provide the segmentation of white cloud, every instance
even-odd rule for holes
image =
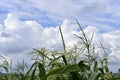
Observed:
[[[4,24],[2,25],[0,25],[0,53],[6,55],[6,56],[9,55],[12,59],[16,56],[17,58],[14,58],[18,60],[21,59],[22,55],[33,48],[41,47],[45,47],[53,49],[60,49],[61,47],[61,40],[59,30],[59,26],[55,27],[44,27],[40,24],[35,21],[25,20],[26,21],[21,21],[17,15],[13,13],[9,13],[7,17],[4,21]],[[73,33],[78,31],[74,31],[77,29],[72,26],[71,28],[71,24],[72,25],[69,21],[70,20],[65,20],[61,26],[63,30],[63,32],[65,35],[65,39],[71,41],[69,42],[74,42],[76,41],[69,36],[73,36]],[[72,43],[67,46],[69,47],[74,43]],[[20,56],[18,58],[18,55],[20,55],[21,54],[21,58]],[[70,26],[68,29],[67,26]],[[66,34],[67,33],[69,34]]]
[[[120,35],[118,34],[120,34],[120,30],[116,31],[114,31],[106,33],[103,35],[106,40],[108,41],[111,46],[112,47],[108,47],[112,50],[112,53],[109,55],[112,56],[112,59],[118,62],[120,61],[120,56],[119,58],[120,54],[120,44],[119,46],[120,42],[119,44],[120,39]]]
[[[18,16],[12,13],[11,13],[9,14],[8,15],[4,22],[4,26],[5,26],[4,30],[1,31],[1,41],[0,39],[1,46],[0,46],[2,51],[6,53],[8,52],[9,54],[9,52],[13,53],[22,52],[27,49],[32,48],[33,45],[34,47],[34,40],[35,42],[37,41],[38,43],[38,37],[37,35],[40,30],[43,30],[39,27],[41,27],[39,24],[34,21],[25,21],[25,22],[18,19],[20,18],[16,17]],[[34,23],[34,27],[32,26]],[[18,51],[17,49],[18,47]]]

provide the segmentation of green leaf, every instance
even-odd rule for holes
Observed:
[[[70,76],[68,77],[73,79],[71,80],[84,80],[79,73],[80,71],[80,69],[78,65],[77,64],[73,64],[71,65],[67,65],[60,68],[55,69],[50,71],[47,75],[47,77],[53,76],[56,75],[67,74],[65,73],[70,74],[67,76]]]
[[[50,71],[47,75],[48,76],[59,74],[63,74],[71,72],[75,72],[75,71],[79,72],[80,70],[78,65],[74,64],[73,65],[69,65],[59,68],[55,69]]]
[[[80,61],[78,64],[79,67],[81,71],[90,70],[90,67],[88,65],[84,64],[84,61]]]
[[[32,73],[31,78],[30,80],[35,80],[35,77],[36,67],[35,67]]]
[[[39,76],[40,80],[47,80],[46,75],[46,73],[44,65],[40,63],[38,63],[39,72]]]
[[[104,67],[106,72],[109,72],[109,70],[108,66],[106,66]]]
[[[98,67],[97,69],[98,64],[96,60],[94,63],[94,71],[97,71]]]
[[[99,68],[99,71],[104,75],[105,74],[103,68]]]
[[[32,65],[25,75],[25,77],[31,72],[33,68],[36,64],[36,62],[32,64]]]
[[[64,68],[56,68],[58,69],[54,69],[48,72],[47,77],[58,74],[61,74],[61,70]]]
[[[66,65],[67,65],[67,61],[64,54],[63,56],[62,54],[62,58],[65,64]]]
[[[98,80],[100,76],[100,73],[96,72],[92,72],[90,75],[89,79],[87,80]]]
[[[71,77],[72,75],[72,80],[86,80],[78,73],[80,72],[75,71],[77,72],[70,72]]]
[[[74,65],[68,65],[64,67],[61,71],[61,73],[64,73],[78,71],[76,72],[80,71],[79,66],[76,64],[72,64]]]

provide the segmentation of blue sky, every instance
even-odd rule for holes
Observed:
[[[111,68],[119,68],[120,64],[120,49],[120,41],[119,43],[120,37],[120,10],[119,3],[120,5],[120,0],[50,0],[1,0],[0,5],[0,54],[4,56],[10,60],[11,59],[15,57],[17,57],[14,59],[20,60],[18,59],[26,58],[26,56],[22,56],[23,54],[28,52],[29,51],[33,48],[42,47],[57,49],[61,47],[61,43],[60,42],[61,40],[59,34],[58,26],[62,26],[66,41],[67,47],[71,47],[78,40],[73,36],[74,32],[75,34],[79,34],[78,27],[76,26],[75,19],[77,19],[85,30],[87,34],[89,34],[90,35],[93,30],[95,33],[95,38],[94,40],[95,44],[98,44],[97,40],[101,40],[104,44],[104,46],[110,48],[111,50],[109,54],[109,56],[113,56],[111,60],[115,62],[115,63],[119,65],[111,65]],[[47,45],[50,44],[52,45]]]
[[[119,21],[120,21],[119,16],[120,16],[119,11],[119,5],[120,1],[119,0],[113,1],[115,0],[103,0],[99,1],[93,0],[84,0],[86,1],[78,0],[63,0],[65,1],[55,0],[50,1],[46,0],[24,0],[26,1],[19,0],[15,1],[13,0],[3,0],[5,1],[1,1],[0,6],[0,15],[2,19],[0,22],[2,22],[3,19],[4,21],[5,16],[9,13],[14,13],[18,15],[22,19],[27,19],[36,20],[36,21],[41,23],[41,24],[46,26],[48,24],[50,26],[57,25],[61,23],[64,19],[70,19],[74,20],[75,17],[81,21],[81,25],[98,25],[98,26],[102,25],[111,27],[116,29],[116,28],[118,29],[120,24]],[[114,27],[112,26],[115,25]]]

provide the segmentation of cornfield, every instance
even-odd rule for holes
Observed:
[[[82,43],[75,44],[74,47],[68,50],[67,51],[64,39],[64,36],[62,32],[61,27],[59,27],[59,31],[60,33],[63,46],[63,50],[62,51],[54,50],[48,50],[45,48],[37,49],[33,49],[32,55],[33,53],[34,57],[31,59],[34,61],[30,67],[27,67],[27,66],[23,59],[23,61],[22,64],[19,63],[16,70],[15,68],[14,71],[8,62],[5,58],[1,56],[4,60],[3,61],[0,65],[1,70],[0,75],[0,80],[120,80],[120,77],[118,76],[114,76],[114,73],[109,70],[108,63],[109,63],[108,60],[107,56],[100,58],[97,56],[93,56],[96,54],[95,51],[95,47],[92,43],[92,39],[94,35],[94,33],[91,37],[91,39],[88,39],[88,37],[82,28],[77,20],[76,21],[81,31],[82,35],[83,36],[76,35],[74,35],[82,41]],[[105,49],[101,42],[100,45],[104,52],[105,50]],[[2,71],[3,69],[4,71],[3,73]],[[83,53],[84,55],[84,56],[82,55]],[[83,57],[85,58],[82,58]]]

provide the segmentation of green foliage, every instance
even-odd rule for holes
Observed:
[[[92,40],[94,35],[94,32],[89,40],[89,38],[87,36],[77,20],[76,21],[81,31],[82,35],[83,36],[79,36],[75,34],[82,42],[77,44],[72,48],[69,50],[66,49],[64,38],[61,27],[59,27],[59,29],[63,45],[63,50],[62,52],[55,50],[48,50],[44,48],[38,49],[33,49],[33,50],[32,54],[34,55],[35,54],[32,59],[34,61],[30,68],[28,69],[23,60],[22,66],[18,61],[18,64],[17,69],[15,69],[12,71],[9,70],[13,68],[11,66],[8,62],[3,56],[0,56],[4,59],[2,65],[1,63],[0,67],[2,71],[3,69],[5,70],[5,74],[1,71],[0,78],[0,80],[120,80],[120,77],[115,77],[112,72],[110,72],[108,65],[108,60],[107,56],[104,57],[100,59],[98,59],[98,56],[92,57],[96,54],[95,51],[95,45],[92,44]],[[104,46],[100,43],[101,47],[103,50],[105,54],[106,54]],[[26,72],[25,69],[25,68],[27,68]],[[85,58],[82,58],[83,57]],[[120,70],[119,71],[120,73]]]

